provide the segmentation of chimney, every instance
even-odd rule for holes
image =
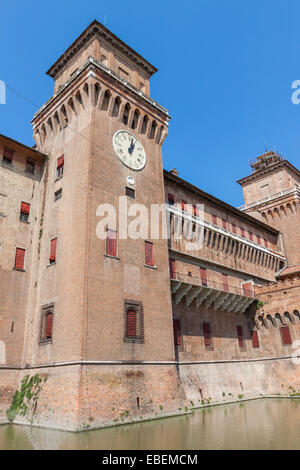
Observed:
[[[177,172],[176,168],[172,168],[174,169],[170,170],[170,173],[176,176],[178,176],[178,170]]]

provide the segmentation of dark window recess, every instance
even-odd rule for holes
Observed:
[[[106,246],[106,254],[113,257],[116,257],[117,253],[117,232],[109,229],[107,229]]]
[[[240,229],[241,231],[241,236],[245,238],[245,229],[241,227]]]
[[[212,341],[211,328],[209,323],[207,322],[203,322],[203,330],[204,342],[205,348],[210,349],[212,349],[213,345],[212,346]]]
[[[175,347],[182,347],[182,337],[181,333],[180,320],[175,319],[174,318],[173,323],[174,342]]]
[[[222,218],[222,225],[224,229],[227,229],[227,223],[226,219]]]
[[[50,264],[51,264],[55,263],[56,259],[56,254],[57,242],[57,238],[53,239],[52,238],[50,245],[50,253],[49,260]]]
[[[20,221],[24,222],[28,222],[29,220],[30,208],[30,204],[23,202],[21,202],[20,217]]]
[[[26,173],[34,175],[35,169],[35,161],[31,159],[28,158],[26,162],[26,167],[25,169]]]
[[[260,244],[261,244],[261,238],[258,234],[257,236],[257,243]]]
[[[186,208],[187,205],[187,202],[185,200],[181,200],[181,210],[186,211],[187,210],[187,206]]]
[[[54,317],[52,309],[51,310],[47,309],[43,309],[41,314],[40,333],[40,344],[46,343],[50,343],[52,342],[53,334],[53,321]]]
[[[249,232],[249,237],[250,241],[253,241],[253,234],[250,230]]]
[[[291,337],[290,335],[290,331],[288,326],[285,326],[280,328],[281,336],[283,345],[291,345],[292,343]]]
[[[130,197],[134,199],[135,197],[135,190],[131,188],[127,187],[126,188],[126,196]]]
[[[251,330],[251,335],[252,347],[254,348],[258,348],[260,347],[259,342],[258,334],[257,330],[253,330],[252,332]]]
[[[232,232],[236,234],[236,224],[234,223],[232,223]]]
[[[17,269],[24,270],[25,254],[25,249],[17,248],[16,247],[15,264],[14,266],[16,270]]]
[[[168,194],[168,204],[170,205],[174,205],[174,195],[169,193]]]
[[[63,176],[64,168],[64,155],[63,155],[57,159],[57,170],[56,177],[59,178]]]
[[[146,241],[145,242],[145,264],[149,266],[154,266],[154,258],[153,247],[153,243]]]
[[[216,215],[212,215],[212,221],[214,225],[217,225],[217,216]]]
[[[3,162],[7,164],[11,164],[12,162],[14,151],[10,149],[6,148],[4,148],[3,153]]]
[[[61,188],[55,192],[54,195],[54,201],[56,201],[62,197],[62,188]]]
[[[238,342],[240,349],[244,349],[245,345],[244,342],[243,331],[241,326],[237,326],[236,328],[237,330],[237,334]]]
[[[131,301],[125,300],[125,333],[124,342],[131,342],[144,343],[144,327],[143,310],[143,306],[141,302]]]

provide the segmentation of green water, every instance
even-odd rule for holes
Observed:
[[[158,449],[168,450],[175,449],[286,449],[300,449],[300,400],[273,398],[226,405],[197,410],[191,415],[177,417],[99,430],[76,433],[65,432],[18,425],[6,425],[0,426],[0,450],[9,449],[96,449],[141,449],[145,450]]]

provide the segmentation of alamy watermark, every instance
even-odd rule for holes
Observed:
[[[204,231],[204,205],[200,204],[195,205],[185,204],[183,212],[178,205],[170,206],[163,204],[151,204],[150,207],[137,203],[130,204],[128,208],[128,200],[127,196],[119,196],[118,207],[108,203],[99,205],[96,211],[96,216],[101,218],[97,224],[96,229],[97,238],[104,240],[107,238],[107,231],[108,229],[117,233],[117,238],[122,240],[127,239],[136,240],[143,239],[160,240],[167,239],[182,240],[185,250],[199,250],[203,247]]]

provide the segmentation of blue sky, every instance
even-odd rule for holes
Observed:
[[[71,0],[45,2],[34,0],[11,0],[1,4],[1,54],[0,79],[29,100],[29,102],[7,88],[7,105],[0,105],[0,132],[29,145],[34,145],[30,121],[35,111],[53,94],[53,81],[45,72],[92,20],[106,21],[106,26],[159,69],[151,81],[151,96],[168,109],[172,117],[168,137],[163,147],[164,167],[169,170],[175,166],[181,177],[235,206],[242,203],[242,190],[234,181],[250,173],[249,161],[264,151],[265,147],[278,150],[296,166],[300,168],[300,106],[291,103],[292,82],[300,78],[300,4],[295,0],[238,0],[158,1],[144,2],[133,0],[126,2],[118,0],[107,2],[92,0],[83,1]]]

